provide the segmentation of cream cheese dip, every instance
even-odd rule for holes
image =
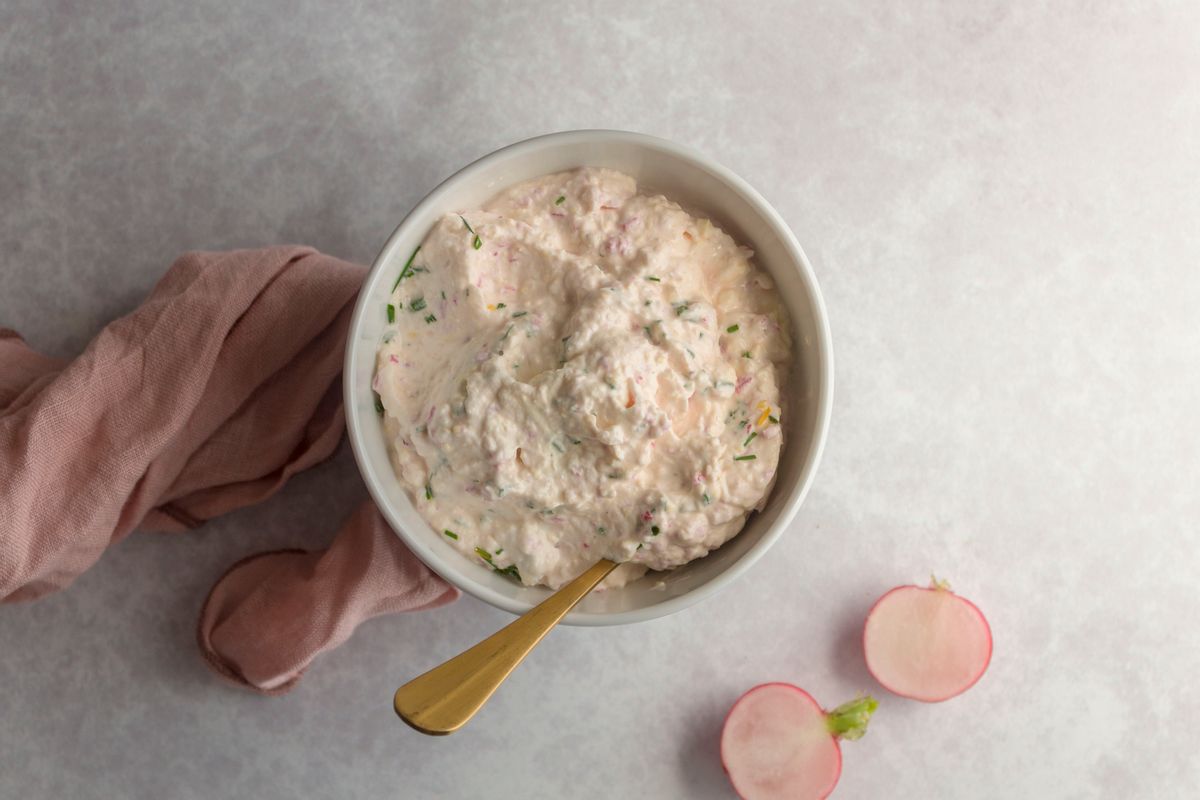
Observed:
[[[762,506],[772,485],[782,442],[780,393],[790,349],[787,318],[769,277],[731,237],[664,197],[639,194],[634,179],[612,170],[586,168],[542,177],[513,186],[479,209],[446,215],[436,224],[400,274],[385,311],[390,321],[378,352],[375,382],[395,472],[424,519],[464,554],[529,585],[561,586],[602,557],[623,563],[604,584],[617,587],[649,570],[668,570],[705,555],[739,533],[751,511]]]

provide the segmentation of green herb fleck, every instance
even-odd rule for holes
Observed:
[[[458,534],[446,528],[443,532],[445,536],[455,540],[459,538]]]
[[[611,389],[614,390],[618,387],[610,380],[606,379],[604,381],[607,386]]]
[[[427,324],[429,324],[437,321],[437,317],[435,315],[431,314],[425,317],[424,320]]]
[[[756,459],[756,455],[752,454],[748,455],[744,455],[736,457],[732,460],[737,461],[750,461]]]
[[[602,535],[606,534],[606,528],[602,526],[598,526],[597,528],[597,532]]]
[[[752,355],[750,351],[743,351],[742,356],[744,358],[748,359],[752,359]]]
[[[426,302],[423,296],[413,300],[410,304],[410,310],[414,312],[420,311],[426,308]]]
[[[735,324],[727,327],[726,331],[731,334],[738,332],[740,328],[738,324]]]
[[[636,549],[636,550],[640,550],[644,548],[644,543],[639,543]]]
[[[483,243],[480,237],[476,233],[471,226],[463,216],[459,215],[466,228],[473,236],[472,247],[477,250],[481,248]]]
[[[386,309],[386,314],[388,323],[390,324],[395,322],[395,306],[392,304],[387,304]]]
[[[425,496],[427,500],[432,500],[434,497],[434,493],[432,489],[431,484],[427,482],[425,486]]]
[[[494,571],[500,574],[508,576],[520,581],[521,581],[521,577],[518,568],[514,563],[504,568],[500,568],[493,566]]]
[[[377,392],[373,392],[374,400],[374,406],[377,413],[381,415],[383,414],[385,410],[380,396]]]
[[[571,441],[573,445],[579,445],[582,443],[581,440],[572,438]]]
[[[660,534],[660,530],[659,526],[655,525],[651,527],[651,532],[653,536],[656,536]]]
[[[682,316],[690,307],[689,303],[685,302],[673,307],[677,316]]]
[[[512,313],[512,318],[519,318],[527,315],[529,313],[526,311],[521,311]]]
[[[566,200],[565,196],[561,195],[555,200],[555,205],[562,205],[565,201]]]
[[[500,341],[504,341],[508,338],[510,333],[514,326],[510,325],[500,339]]]
[[[492,555],[487,551],[477,546],[474,548],[474,552],[490,564],[492,561]]]
[[[499,303],[496,305],[496,309],[498,310],[506,308],[506,304],[504,303]]]
[[[779,424],[779,419],[774,416],[769,415],[768,418],[769,422],[773,424]]]
[[[743,444],[743,448],[749,445],[751,441],[757,437],[757,432],[752,432],[746,439]]]
[[[495,555],[499,555],[502,554],[503,550],[502,546],[501,548],[499,548],[495,551]]]
[[[554,449],[561,453],[565,452],[563,448],[556,442],[552,440],[551,444]]]
[[[704,504],[707,505],[711,503],[711,499],[707,493],[703,493],[705,494],[702,494],[702,499]]]
[[[414,260],[421,248],[418,245],[402,269],[396,281],[393,286],[392,291],[394,292],[402,280],[406,277],[410,277],[413,273],[411,267]]]
[[[647,281],[657,282],[661,282],[660,278],[656,276],[646,276]]]

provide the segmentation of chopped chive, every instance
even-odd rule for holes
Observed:
[[[751,454],[749,455],[744,455],[736,457],[732,460],[739,461],[749,461],[757,459],[755,454]]]
[[[481,248],[483,243],[481,238],[476,233],[471,226],[462,215],[459,215],[466,228],[473,236],[472,247],[477,250]]]
[[[445,292],[443,291],[440,292],[441,296],[441,299],[445,300],[446,298]]]
[[[750,351],[743,351],[742,356],[744,358],[748,359],[752,359],[752,355]]]
[[[412,264],[416,256],[419,252],[421,248],[418,245],[405,264],[395,282],[392,291],[394,292],[402,280],[406,277],[410,277],[413,273],[411,269]]]
[[[560,205],[564,203],[566,199],[565,196],[561,195],[555,200],[555,205]]]
[[[512,318],[519,318],[527,315],[529,313],[526,311],[519,311],[521,312],[516,312],[512,314]]]
[[[582,443],[581,440],[577,439],[571,439],[572,444],[575,445],[579,445]]]
[[[510,325],[500,339],[500,341],[505,341],[508,337],[514,326]]]
[[[556,442],[552,440],[551,444],[554,449],[561,453],[565,452],[563,448]]]
[[[707,505],[711,503],[711,499],[707,493],[703,493],[705,494],[702,494],[702,499],[705,505]]]
[[[735,324],[727,327],[727,333],[736,333],[740,329],[738,324]]]
[[[686,312],[689,308],[689,304],[685,302],[673,307],[677,316],[680,316]]]
[[[512,564],[507,567],[500,568],[493,566],[494,571],[500,574],[515,578],[518,581],[522,581],[516,564]]]
[[[424,320],[427,324],[429,324],[437,321],[437,317],[435,315],[431,314],[425,317]]]
[[[374,406],[377,413],[381,415],[384,413],[384,407],[380,396],[377,392],[373,392],[374,398]]]
[[[779,424],[779,420],[775,417],[770,415],[768,415],[768,419],[770,423],[775,424]]]
[[[425,496],[428,501],[434,498],[434,493],[432,489],[431,484],[427,482],[425,486]]]
[[[388,323],[394,323],[395,319],[395,308],[394,304],[387,304],[386,309],[386,314]]]
[[[660,534],[660,530],[659,526],[655,525],[651,527],[651,531],[652,535],[656,536]]]
[[[426,308],[426,302],[423,296],[413,300],[410,304],[410,310],[414,312],[420,311]]]
[[[492,562],[492,558],[491,554],[487,551],[477,546],[478,547],[474,547],[475,553],[485,560],[490,564]]]
[[[643,549],[644,545],[644,543],[639,543],[636,549],[636,550],[640,550]]]
[[[499,303],[496,305],[496,309],[498,310],[506,308],[506,304],[504,303]]]
[[[661,282],[661,278],[654,276],[646,276],[647,281],[657,282]]]
[[[445,536],[455,540],[459,538],[457,534],[451,530],[445,529],[443,532]]]
[[[602,526],[598,526],[596,531],[600,534],[606,534],[606,528]]]
[[[746,439],[743,444],[743,448],[744,447],[748,446],[753,439],[757,437],[757,432],[752,432]]]
[[[495,551],[495,555],[500,555],[503,551],[503,547],[499,548]]]

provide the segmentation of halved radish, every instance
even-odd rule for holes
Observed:
[[[722,763],[736,792],[744,800],[773,800],[778,797],[793,800],[816,800],[827,797],[838,781],[842,762],[838,738],[857,740],[865,733],[868,721],[879,704],[871,697],[862,697],[840,706],[832,712],[825,712],[807,692],[791,684],[769,683],[756,686],[741,696],[731,709],[724,723],[721,740]]]
[[[948,585],[935,579],[929,588],[904,586],[893,589],[878,600],[867,616],[863,636],[863,647],[868,669],[883,686],[898,695],[927,702],[940,702],[960,694],[975,684],[985,672],[992,654],[992,635],[986,619],[974,604],[950,591]]]

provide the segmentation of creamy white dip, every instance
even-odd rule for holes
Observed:
[[[429,525],[466,555],[531,585],[559,587],[603,556],[624,563],[606,582],[617,587],[651,569],[664,571],[705,555],[739,533],[750,511],[762,506],[774,480],[782,440],[780,392],[790,348],[786,316],[767,274],[752,265],[752,253],[705,219],[697,219],[665,197],[638,194],[634,179],[614,171],[586,168],[535,179],[512,187],[478,210],[446,215],[434,226],[399,278],[386,311],[391,321],[378,352],[376,382],[396,475]]]

